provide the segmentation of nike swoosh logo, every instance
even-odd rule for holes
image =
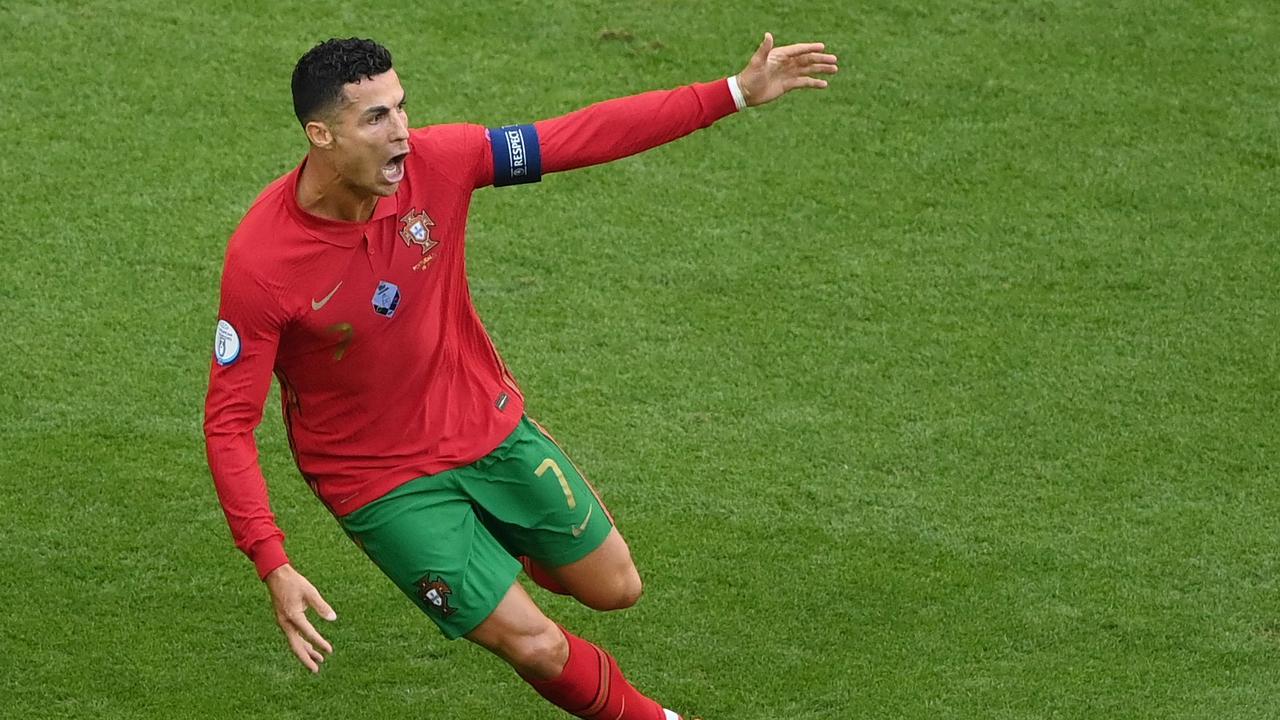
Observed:
[[[572,528],[572,534],[574,538],[580,537],[584,531],[591,518],[592,512],[594,508],[594,505],[589,505],[588,512],[582,524]]]
[[[311,301],[311,306],[313,311],[318,311],[323,308],[336,293],[343,283],[341,281],[331,290],[332,291],[321,300],[317,301],[313,298]]]

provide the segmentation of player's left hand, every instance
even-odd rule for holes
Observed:
[[[813,76],[823,74],[835,74],[838,69],[836,55],[822,52],[825,48],[824,43],[806,43],[775,47],[772,33],[765,33],[763,41],[744,69],[737,77],[747,105],[755,106],[767,103],[794,89],[801,88],[823,89],[827,87],[827,81]]]
[[[288,563],[274,570],[264,578],[274,606],[277,622],[285,636],[290,649],[304,666],[313,673],[318,673],[327,655],[333,653],[333,647],[315,628],[307,618],[307,609],[313,609],[324,619],[331,622],[337,619],[336,614],[309,580],[292,568]]]

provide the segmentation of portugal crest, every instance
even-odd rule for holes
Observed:
[[[434,223],[426,212],[416,212],[412,209],[400,219],[401,224],[400,235],[407,246],[414,244],[420,245],[424,256],[439,243],[430,237],[430,228],[434,227]]]
[[[453,592],[450,587],[439,575],[434,578],[429,574],[417,582],[420,598],[427,607],[436,611],[443,617],[449,617],[457,610],[449,605],[449,598]]]

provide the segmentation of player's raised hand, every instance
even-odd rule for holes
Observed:
[[[311,608],[327,621],[336,621],[336,614],[310,582],[287,563],[268,574],[265,580],[271,595],[277,622],[284,634],[291,650],[312,673],[317,673],[326,655],[332,653],[332,646],[313,626],[307,618],[306,609]]]
[[[838,71],[837,56],[823,52],[825,48],[824,43],[806,43],[775,47],[772,33],[765,33],[763,41],[744,69],[737,77],[742,92],[748,106],[760,105],[771,101],[792,90],[799,88],[827,88],[827,81],[814,76],[834,74]]]

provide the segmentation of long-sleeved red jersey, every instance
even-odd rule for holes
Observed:
[[[411,479],[471,463],[495,449],[515,427],[523,412],[523,395],[490,340],[471,302],[464,266],[465,229],[471,193],[478,187],[536,181],[541,174],[598,164],[649,149],[709,125],[737,109],[727,82],[723,80],[607,101],[536,125],[490,129],[472,125],[441,125],[412,130],[404,177],[395,195],[381,198],[368,222],[348,223],[311,216],[296,203],[296,185],[302,166],[271,183],[257,199],[229,241],[222,278],[220,313],[205,409],[206,451],[217,491],[237,546],[252,559],[261,578],[288,560],[272,513],[253,435],[261,418],[272,372],[280,379],[283,416],[297,465],[310,486],[335,515],[346,515]]]

